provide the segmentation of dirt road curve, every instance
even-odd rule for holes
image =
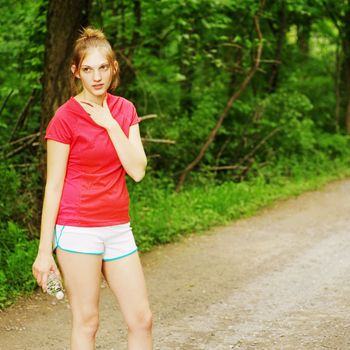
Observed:
[[[225,227],[218,227],[201,236],[192,236],[178,243],[158,248],[150,253],[142,255],[155,321],[155,349],[165,350],[188,349],[270,349],[297,350],[350,349],[350,179],[329,185],[322,191],[309,193],[276,205],[252,218],[239,221]],[[60,302],[53,306],[51,298],[39,293],[29,300],[22,301],[0,315],[0,350],[33,350],[68,349],[70,322],[69,308],[66,302]],[[98,349],[109,350],[126,349],[124,325],[115,302],[107,287],[103,287],[101,306],[101,326],[98,336]]]

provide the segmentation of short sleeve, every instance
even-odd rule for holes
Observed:
[[[142,120],[138,117],[136,109],[134,105],[132,105],[132,112],[131,116],[130,125],[131,126],[140,122]]]
[[[62,113],[56,113],[52,119],[50,121],[47,127],[46,132],[45,139],[49,139],[57,141],[63,143],[67,144],[71,144],[72,142],[72,130],[70,124],[66,119]]]

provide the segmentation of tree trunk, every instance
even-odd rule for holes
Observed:
[[[276,91],[278,85],[279,71],[280,71],[283,47],[285,40],[285,36],[287,28],[287,9],[285,1],[282,1],[280,10],[278,14],[280,20],[277,35],[277,40],[274,58],[274,62],[271,68],[271,73],[269,81],[269,92],[273,92]]]
[[[44,60],[44,70],[42,80],[43,89],[41,105],[41,127],[40,125],[41,139],[39,153],[41,168],[44,180],[46,175],[45,168],[45,160],[44,156],[45,152],[44,134],[48,123],[58,107],[65,102],[71,93],[69,81],[70,73],[70,62],[73,45],[76,38],[77,38],[79,29],[88,24],[88,15],[90,7],[90,0],[62,0],[58,1],[50,0],[48,5],[47,22],[47,31],[45,48],[46,48]]]
[[[339,42],[337,45],[336,54],[336,67],[334,76],[335,86],[336,103],[335,110],[335,129],[338,134],[340,131],[340,117],[341,97],[341,89],[340,85],[341,79],[341,67],[342,55],[341,50]]]
[[[343,18],[343,22],[342,45],[344,57],[343,64],[343,70],[342,77],[343,81],[342,86],[344,90],[344,96],[343,98],[345,110],[345,122],[346,130],[347,134],[350,134],[350,0],[348,2],[348,7],[344,17]]]
[[[133,34],[130,42],[126,42],[128,41],[125,35],[123,42],[118,43],[118,42],[115,43],[116,49],[121,48],[123,53],[120,57],[116,56],[120,65],[121,77],[121,85],[118,89],[119,93],[123,96],[127,96],[129,86],[133,83],[136,78],[136,74],[132,64],[133,58],[134,53],[139,44],[140,38],[140,34],[142,19],[142,15],[141,0],[134,0],[133,5],[133,14],[135,22]]]
[[[309,47],[311,32],[311,24],[312,26],[311,18],[306,15],[301,17],[297,26],[297,42],[301,53],[305,54],[306,57],[309,53]]]
[[[350,0],[348,0],[342,4],[344,11],[344,16],[341,12],[337,13],[331,6],[331,2],[325,2],[323,3],[330,18],[338,31],[341,44],[341,52],[337,52],[336,55],[337,62],[335,82],[336,86],[336,111],[335,120],[337,130],[340,124],[340,115],[342,116],[341,123],[345,127],[347,134],[350,134]]]
[[[350,134],[350,96],[347,96],[348,102],[347,100],[346,116],[346,131],[349,136]]]

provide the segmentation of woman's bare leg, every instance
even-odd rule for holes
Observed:
[[[98,255],[91,255],[66,252],[57,248],[57,256],[61,272],[63,276],[65,288],[69,299],[72,313],[72,319],[71,350],[95,350],[95,338],[99,323],[99,304],[102,258]]]
[[[128,350],[152,350],[152,316],[149,305],[145,281],[138,253],[137,252],[129,256],[116,260],[103,262],[102,270],[108,284],[111,289],[117,298],[122,312],[128,327]]]

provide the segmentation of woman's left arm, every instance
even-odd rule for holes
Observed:
[[[137,182],[141,181],[145,174],[147,164],[147,160],[142,143],[139,130],[139,125],[137,124],[131,125],[129,131],[129,137],[127,137],[116,120],[112,116],[108,107],[106,98],[104,100],[102,106],[89,101],[81,101],[83,107],[93,120],[97,124],[106,129],[111,140],[115,148],[119,158],[127,174]]]
[[[106,127],[106,131],[107,131],[112,142],[118,154],[118,156],[127,174],[133,178],[137,182],[141,181],[145,174],[147,164],[147,160],[142,143],[138,124],[130,125],[129,134],[129,139],[127,137],[116,120]]]

